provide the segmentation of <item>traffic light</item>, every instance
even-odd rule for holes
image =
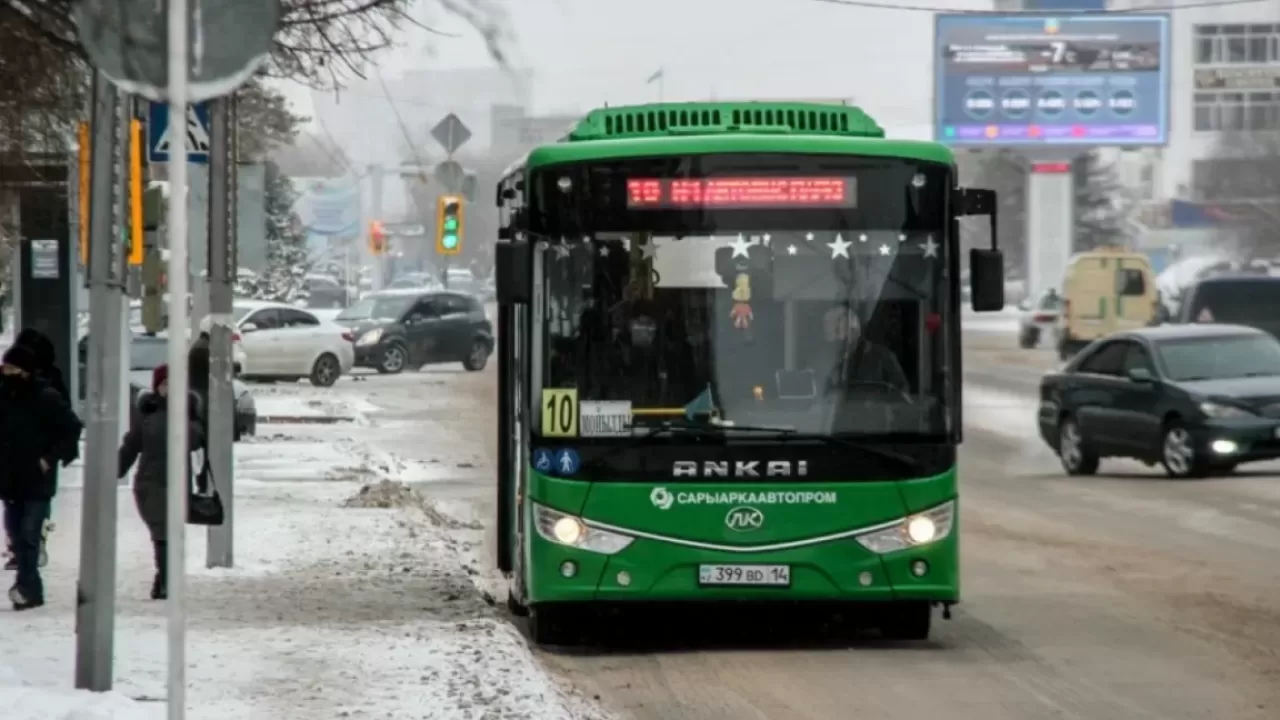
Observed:
[[[155,334],[165,329],[163,296],[166,291],[167,279],[161,252],[155,248],[146,250],[141,267],[141,282],[142,290],[141,305],[142,323],[147,333]]]
[[[438,198],[437,205],[437,217],[436,250],[439,255],[455,255],[460,253],[464,229],[463,197],[456,195],[443,195]]]
[[[381,222],[375,220],[370,223],[369,234],[369,248],[371,253],[376,256],[380,256],[386,252],[386,236],[385,231]]]

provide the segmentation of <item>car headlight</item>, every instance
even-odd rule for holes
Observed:
[[[365,346],[377,344],[380,340],[383,333],[383,329],[374,329],[364,332],[358,339],[356,344],[360,346]]]
[[[934,543],[947,537],[952,532],[955,514],[955,501],[949,501],[931,509],[905,517],[893,525],[856,536],[856,540],[864,547],[878,554],[883,554]]]
[[[631,537],[593,527],[584,523],[580,518],[553,510],[534,503],[535,523],[539,535],[546,540],[558,544],[608,555],[614,554],[626,548],[635,540]]]
[[[1199,409],[1207,416],[1211,418],[1218,419],[1248,417],[1254,416],[1254,413],[1239,407],[1208,401],[1199,403]]]

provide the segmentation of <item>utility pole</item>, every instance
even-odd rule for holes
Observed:
[[[182,720],[185,716],[186,682],[186,620],[185,616],[186,534],[189,452],[189,377],[187,333],[188,319],[186,300],[188,281],[188,167],[187,134],[183,131],[190,97],[189,76],[189,0],[169,0],[167,23],[167,98],[171,125],[169,155],[169,259],[167,273],[169,288],[169,393],[167,417],[167,573],[168,595],[167,720]]]
[[[233,567],[234,507],[234,408],[232,342],[233,279],[236,271],[236,212],[235,177],[237,166],[235,153],[236,97],[231,95],[212,101],[210,136],[208,251],[210,330],[210,369],[208,401],[207,451],[215,484],[224,506],[224,523],[208,528],[206,566],[211,567]]]
[[[123,286],[123,262],[117,218],[117,188],[122,187],[124,172],[117,174],[117,141],[122,114],[131,117],[117,90],[96,70],[92,77],[91,142],[88,281],[91,303],[87,366],[87,388],[84,412],[87,422],[79,577],[77,597],[77,637],[76,688],[102,692],[112,689],[116,564],[118,442],[120,438],[118,408],[121,371],[121,297]]]

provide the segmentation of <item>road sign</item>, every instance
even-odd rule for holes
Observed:
[[[210,135],[210,110],[207,102],[188,106],[186,123],[188,162],[202,164],[207,164],[209,159]],[[168,105],[151,103],[148,122],[148,157],[150,162],[168,162],[171,128]]]
[[[269,57],[282,14],[279,0],[189,0],[188,102],[198,102],[229,94],[250,78]],[[81,43],[92,65],[123,90],[159,103],[168,99],[168,12],[156,12],[158,0],[80,0],[71,4],[71,11]]]
[[[449,192],[455,193],[460,191],[465,172],[461,165],[457,161],[447,160],[440,163],[435,167],[434,174],[435,179]]]
[[[472,134],[462,121],[454,114],[450,113],[435,126],[432,131],[432,136],[449,154],[453,154],[468,141]]]

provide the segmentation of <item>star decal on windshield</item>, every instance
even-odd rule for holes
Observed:
[[[850,258],[848,250],[852,243],[845,240],[842,235],[837,234],[835,240],[827,244],[832,253],[832,259],[839,257]]]
[[[733,251],[730,259],[740,257],[749,258],[749,248],[751,244],[746,238],[745,235],[739,234],[731,245]]]

